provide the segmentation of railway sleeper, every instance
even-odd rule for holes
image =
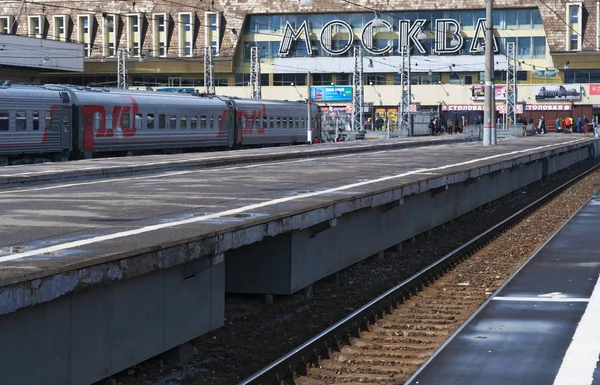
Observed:
[[[423,350],[415,351],[401,351],[393,350],[382,348],[378,348],[372,349],[346,345],[341,348],[340,351],[341,354],[352,355],[359,355],[375,357],[386,357],[398,359],[399,358],[427,358],[431,356],[431,352]]]

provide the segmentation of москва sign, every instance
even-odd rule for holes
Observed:
[[[352,26],[343,20],[333,20],[324,25],[318,38],[324,51],[333,55],[341,55],[347,52],[354,44],[354,35]],[[434,54],[448,54],[458,52],[463,46],[464,40],[461,34],[461,27],[456,19],[436,19],[435,24]],[[418,36],[428,19],[418,19],[413,22],[406,20],[399,20],[399,49],[403,46],[412,46],[422,54],[428,53],[418,38]],[[279,49],[279,56],[288,56],[293,43],[302,37],[306,41],[307,55],[312,55],[313,48],[310,42],[310,32],[306,21],[296,30],[287,22]],[[374,20],[370,20],[363,28],[361,32],[361,43],[366,50],[375,55],[386,54],[394,48],[388,43],[384,48],[377,48],[373,46],[374,30],[376,28],[393,31],[393,24],[381,19],[382,27],[373,27]],[[478,20],[474,37],[468,50],[471,53],[481,52],[485,38],[486,22],[483,18]],[[333,46],[334,31],[346,33],[349,37],[345,45],[340,48]],[[497,44],[494,38],[494,52],[498,52]]]

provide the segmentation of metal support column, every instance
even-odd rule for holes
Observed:
[[[128,55],[128,51],[125,49],[119,49],[117,52],[117,63],[118,69],[117,88],[122,89],[128,89],[128,72],[127,67]]]
[[[410,81],[411,74],[410,67],[410,47],[407,45],[402,45],[400,50],[401,58],[400,68],[399,70],[400,74],[401,96],[398,111],[398,127],[400,136],[411,136],[410,123],[411,86]]]
[[[485,43],[485,90],[484,111],[483,134],[483,145],[495,145],[496,143],[495,99],[495,88],[493,79],[494,69],[494,51],[493,20],[492,16],[493,0],[486,0],[486,20]]]
[[[364,96],[363,73],[363,60],[362,47],[357,45],[358,46],[354,46],[354,62],[353,85],[353,107],[352,111],[353,115],[352,124],[352,130],[357,131],[364,131],[364,123],[363,112]]]
[[[204,48],[204,75],[205,89],[205,93],[210,94],[215,94],[214,69],[213,54],[211,45]]]
[[[512,116],[513,123],[516,123],[517,119],[516,103],[517,99],[517,60],[515,46],[515,42],[507,42],[506,45],[507,69],[506,90],[506,119],[508,124],[508,117]]]
[[[251,98],[256,99],[261,99],[261,76],[260,55],[259,46],[252,46],[250,54],[250,82],[249,80],[250,92]]]

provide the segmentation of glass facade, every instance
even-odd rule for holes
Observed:
[[[375,17],[371,11],[362,13],[265,15],[250,15],[245,33],[245,44],[251,45],[255,44],[261,46],[261,57],[265,59],[278,57],[279,46],[287,23],[296,30],[306,23],[310,33],[313,56],[352,56],[351,49],[341,55],[329,54],[319,41],[321,30],[326,23],[335,20],[344,21],[352,27],[355,44],[359,44],[363,27]],[[383,55],[398,55],[399,23],[402,19],[413,21],[419,19],[427,20],[423,28],[428,38],[419,40],[426,50],[425,55],[434,54],[435,20],[445,18],[454,19],[461,25],[464,42],[457,55],[473,55],[468,51],[479,20],[485,18],[485,10],[462,10],[458,11],[441,11],[382,12],[379,17],[392,25],[391,31],[386,28],[373,29],[373,48],[382,49],[389,45],[394,48]],[[506,41],[514,41],[517,45],[517,52],[520,59],[532,59],[546,57],[546,40],[539,9],[495,9],[494,14],[494,22],[498,47],[503,53]],[[340,49],[348,44],[348,34],[342,29],[338,31],[333,31],[331,45],[333,50]],[[308,57],[305,40],[298,39],[293,44],[287,57]],[[249,50],[244,49],[244,60],[249,60]],[[417,49],[413,49],[411,55],[422,55]]]

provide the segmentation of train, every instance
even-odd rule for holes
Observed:
[[[187,152],[205,149],[230,149],[254,146],[288,145],[318,142],[321,134],[320,106],[303,101],[281,101],[183,93],[172,93],[63,85],[13,85],[4,81],[0,87],[0,165],[22,164],[116,156]]]

